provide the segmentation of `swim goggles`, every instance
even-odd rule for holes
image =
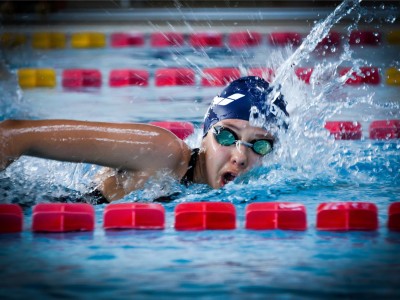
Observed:
[[[273,150],[273,140],[261,139],[255,140],[250,143],[240,140],[238,138],[235,132],[228,128],[221,126],[213,126],[213,133],[216,140],[220,145],[226,146],[230,146],[234,144],[238,145],[242,144],[250,148],[257,154],[263,156],[269,153]]]

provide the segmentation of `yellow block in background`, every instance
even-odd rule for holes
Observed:
[[[25,34],[19,33],[13,33],[7,32],[9,33],[2,33],[0,36],[0,43],[2,47],[10,48],[18,46],[25,44],[26,40],[26,38]]]
[[[400,87],[400,69],[392,68],[388,68],[386,72],[386,83],[390,85],[399,85]]]
[[[397,31],[392,31],[387,34],[387,39],[388,43],[393,44],[400,44],[400,32],[399,30]]]
[[[39,33],[34,33],[32,37],[32,47],[42,49],[50,49],[65,48],[66,42],[66,37],[64,33],[52,32],[47,33],[45,32],[37,32]]]
[[[82,32],[80,33],[73,33],[71,39],[71,44],[73,48],[100,48],[105,47],[106,43],[106,37],[104,33],[90,32]]]
[[[25,88],[46,87],[56,87],[56,73],[54,69],[35,69],[27,68],[25,69],[18,69],[18,76],[19,84],[21,88]]]

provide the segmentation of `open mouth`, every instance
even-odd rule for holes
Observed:
[[[222,175],[222,185],[225,185],[230,182],[234,180],[237,176],[236,174],[229,172],[227,172]]]

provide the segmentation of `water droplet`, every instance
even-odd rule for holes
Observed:
[[[390,15],[386,17],[385,20],[387,23],[394,23],[396,21],[396,17],[392,15]]]

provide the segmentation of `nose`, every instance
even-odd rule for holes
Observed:
[[[242,169],[243,169],[247,168],[248,164],[248,158],[247,153],[248,149],[245,145],[241,144],[238,144],[234,146],[236,147],[232,147],[231,162],[233,164]]]

